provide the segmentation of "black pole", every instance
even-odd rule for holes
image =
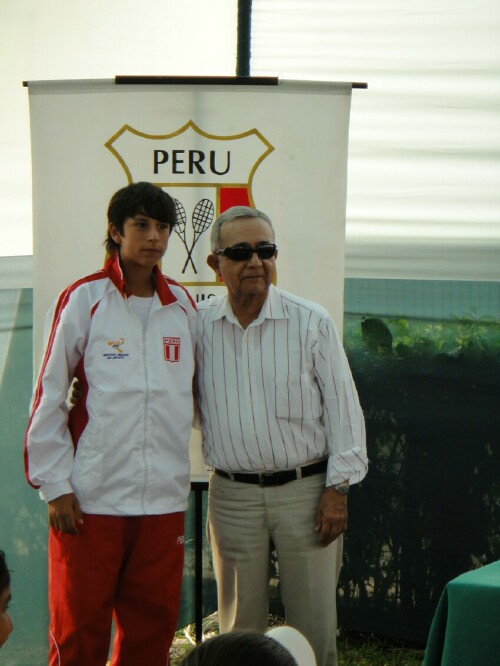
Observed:
[[[237,38],[237,51],[236,74],[239,77],[250,76],[251,40],[251,24],[252,0],[238,0],[238,15]]]
[[[203,494],[203,488],[201,483],[193,483],[192,489],[194,485],[195,509],[195,621],[196,643],[201,643],[203,639],[203,567],[203,525],[202,514],[203,508],[202,504]]]

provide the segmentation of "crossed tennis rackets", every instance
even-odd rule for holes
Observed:
[[[186,212],[181,202],[174,198],[177,215],[177,223],[174,227],[175,231],[180,238],[184,245],[188,254],[186,261],[181,273],[185,273],[187,267],[190,262],[196,275],[197,271],[192,257],[192,253],[195,246],[200,237],[210,226],[214,217],[214,206],[211,200],[205,198],[200,200],[196,205],[193,211],[191,220],[194,233],[192,244],[189,248],[186,239],[186,223],[187,217]]]

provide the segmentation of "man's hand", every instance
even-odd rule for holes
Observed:
[[[74,379],[73,383],[71,387],[71,394],[69,398],[71,404],[76,405],[82,397],[82,388],[78,379]]]
[[[52,528],[65,534],[78,534],[77,525],[83,524],[82,512],[78,501],[74,493],[70,493],[59,497],[49,502],[48,503],[48,513],[49,523]]]
[[[331,487],[327,487],[319,500],[316,512],[316,518],[315,531],[319,532],[319,541],[325,545],[328,545],[347,529],[348,520],[347,501],[347,495],[343,495],[339,493]]]

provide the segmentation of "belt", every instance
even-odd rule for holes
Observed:
[[[218,469],[214,469],[214,473],[218,475],[233,481],[258,485],[261,487],[274,486],[280,486],[295,480],[321,473],[327,470],[327,461],[326,459],[319,462],[295,468],[291,470],[256,473],[234,473],[228,472]]]

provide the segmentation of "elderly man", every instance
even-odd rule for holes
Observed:
[[[220,631],[267,629],[270,548],[277,550],[281,591],[287,622],[305,634],[315,650],[318,666],[336,665],[336,590],[342,555],[342,535],[347,527],[347,495],[350,485],[361,480],[367,471],[364,419],[346,357],[330,315],[321,306],[280,290],[273,285],[277,250],[272,222],[266,214],[248,207],[234,207],[222,214],[214,224],[211,237],[212,252],[206,261],[227,286],[227,295],[203,302],[199,307],[197,352],[199,395],[205,461],[213,470],[210,481],[208,526],[218,587]]]

